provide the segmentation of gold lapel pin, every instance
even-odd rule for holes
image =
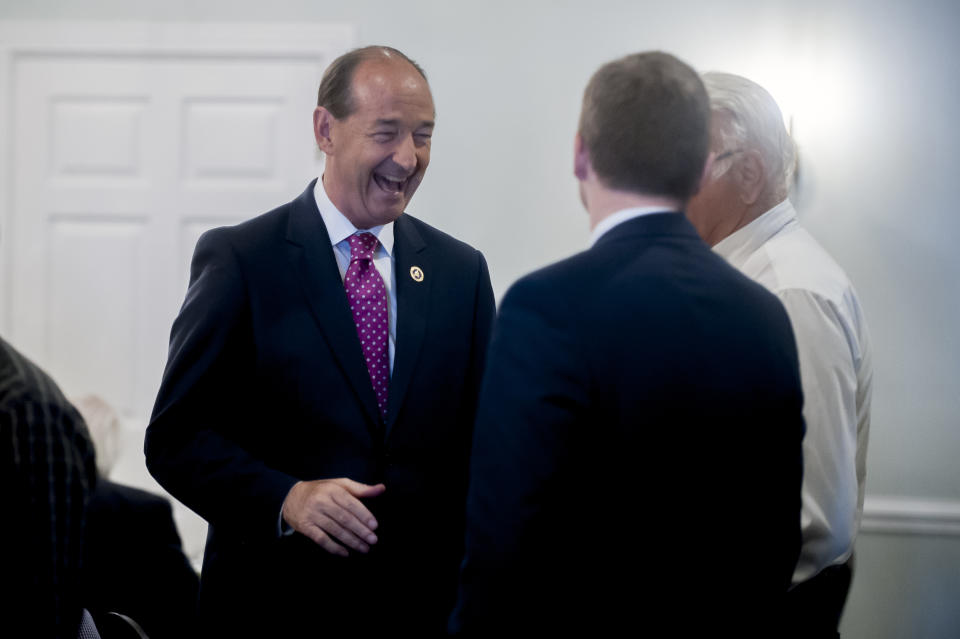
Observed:
[[[422,270],[419,266],[412,266],[410,269],[410,275],[413,280],[417,282],[422,282],[424,278],[424,274]]]

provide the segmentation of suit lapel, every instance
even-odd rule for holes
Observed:
[[[316,205],[311,184],[307,189],[293,204],[288,225],[287,240],[300,248],[300,255],[297,265],[303,289],[311,311],[322,331],[343,373],[353,388],[358,400],[363,406],[368,418],[369,426],[379,428],[381,420],[375,396],[361,352],[356,329],[330,242],[330,238]]]
[[[395,246],[394,250],[395,258],[394,262],[397,300],[397,321],[395,359],[390,383],[387,418],[387,433],[388,437],[400,411],[416,365],[425,335],[431,288],[435,273],[435,265],[424,241],[414,225],[406,215],[401,215],[394,223]]]

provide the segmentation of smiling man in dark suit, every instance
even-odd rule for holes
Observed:
[[[479,252],[404,213],[428,166],[435,111],[423,70],[395,48],[369,47],[349,53],[333,62],[322,79],[314,121],[315,139],[326,156],[324,175],[294,201],[238,226],[208,231],[197,244],[187,297],[172,330],[169,360],[145,442],[148,467],[163,486],[211,523],[201,579],[200,611],[208,633],[277,636],[306,633],[331,636],[405,630],[422,635],[441,633],[455,593],[457,564],[461,554],[468,455],[479,381],[495,305],[486,264]]]
[[[678,636],[777,636],[775,612],[787,588],[799,550],[802,404],[796,348],[787,315],[778,300],[711,253],[681,212],[700,182],[708,155],[708,99],[702,83],[693,69],[668,54],[644,52],[603,65],[586,87],[573,164],[593,230],[592,248],[521,279],[506,293],[494,331],[480,399],[472,457],[465,558],[452,630],[473,636]]]

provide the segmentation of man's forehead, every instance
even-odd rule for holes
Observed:
[[[373,123],[376,126],[399,126],[405,123],[400,118],[382,117],[374,120]],[[424,119],[416,124],[420,127],[428,127],[432,128],[435,124],[433,118],[428,119]]]
[[[365,62],[358,68],[353,79],[352,92],[357,112],[367,111],[367,116],[372,116],[378,119],[395,119],[403,116],[408,119],[412,113],[425,122],[433,123],[434,107],[431,91],[426,81],[412,65],[403,61],[387,61],[375,60]]]
[[[375,59],[362,62],[355,71],[353,81],[353,90],[358,91],[425,91],[429,94],[429,88],[425,79],[412,65],[405,61],[393,59]]]

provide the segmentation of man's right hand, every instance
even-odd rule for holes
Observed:
[[[293,529],[310,538],[331,554],[347,557],[348,551],[341,544],[362,553],[368,552],[371,545],[378,541],[374,531],[379,524],[359,499],[376,497],[385,491],[385,484],[367,485],[345,478],[330,479],[298,482],[291,488],[282,506],[282,517]]]

